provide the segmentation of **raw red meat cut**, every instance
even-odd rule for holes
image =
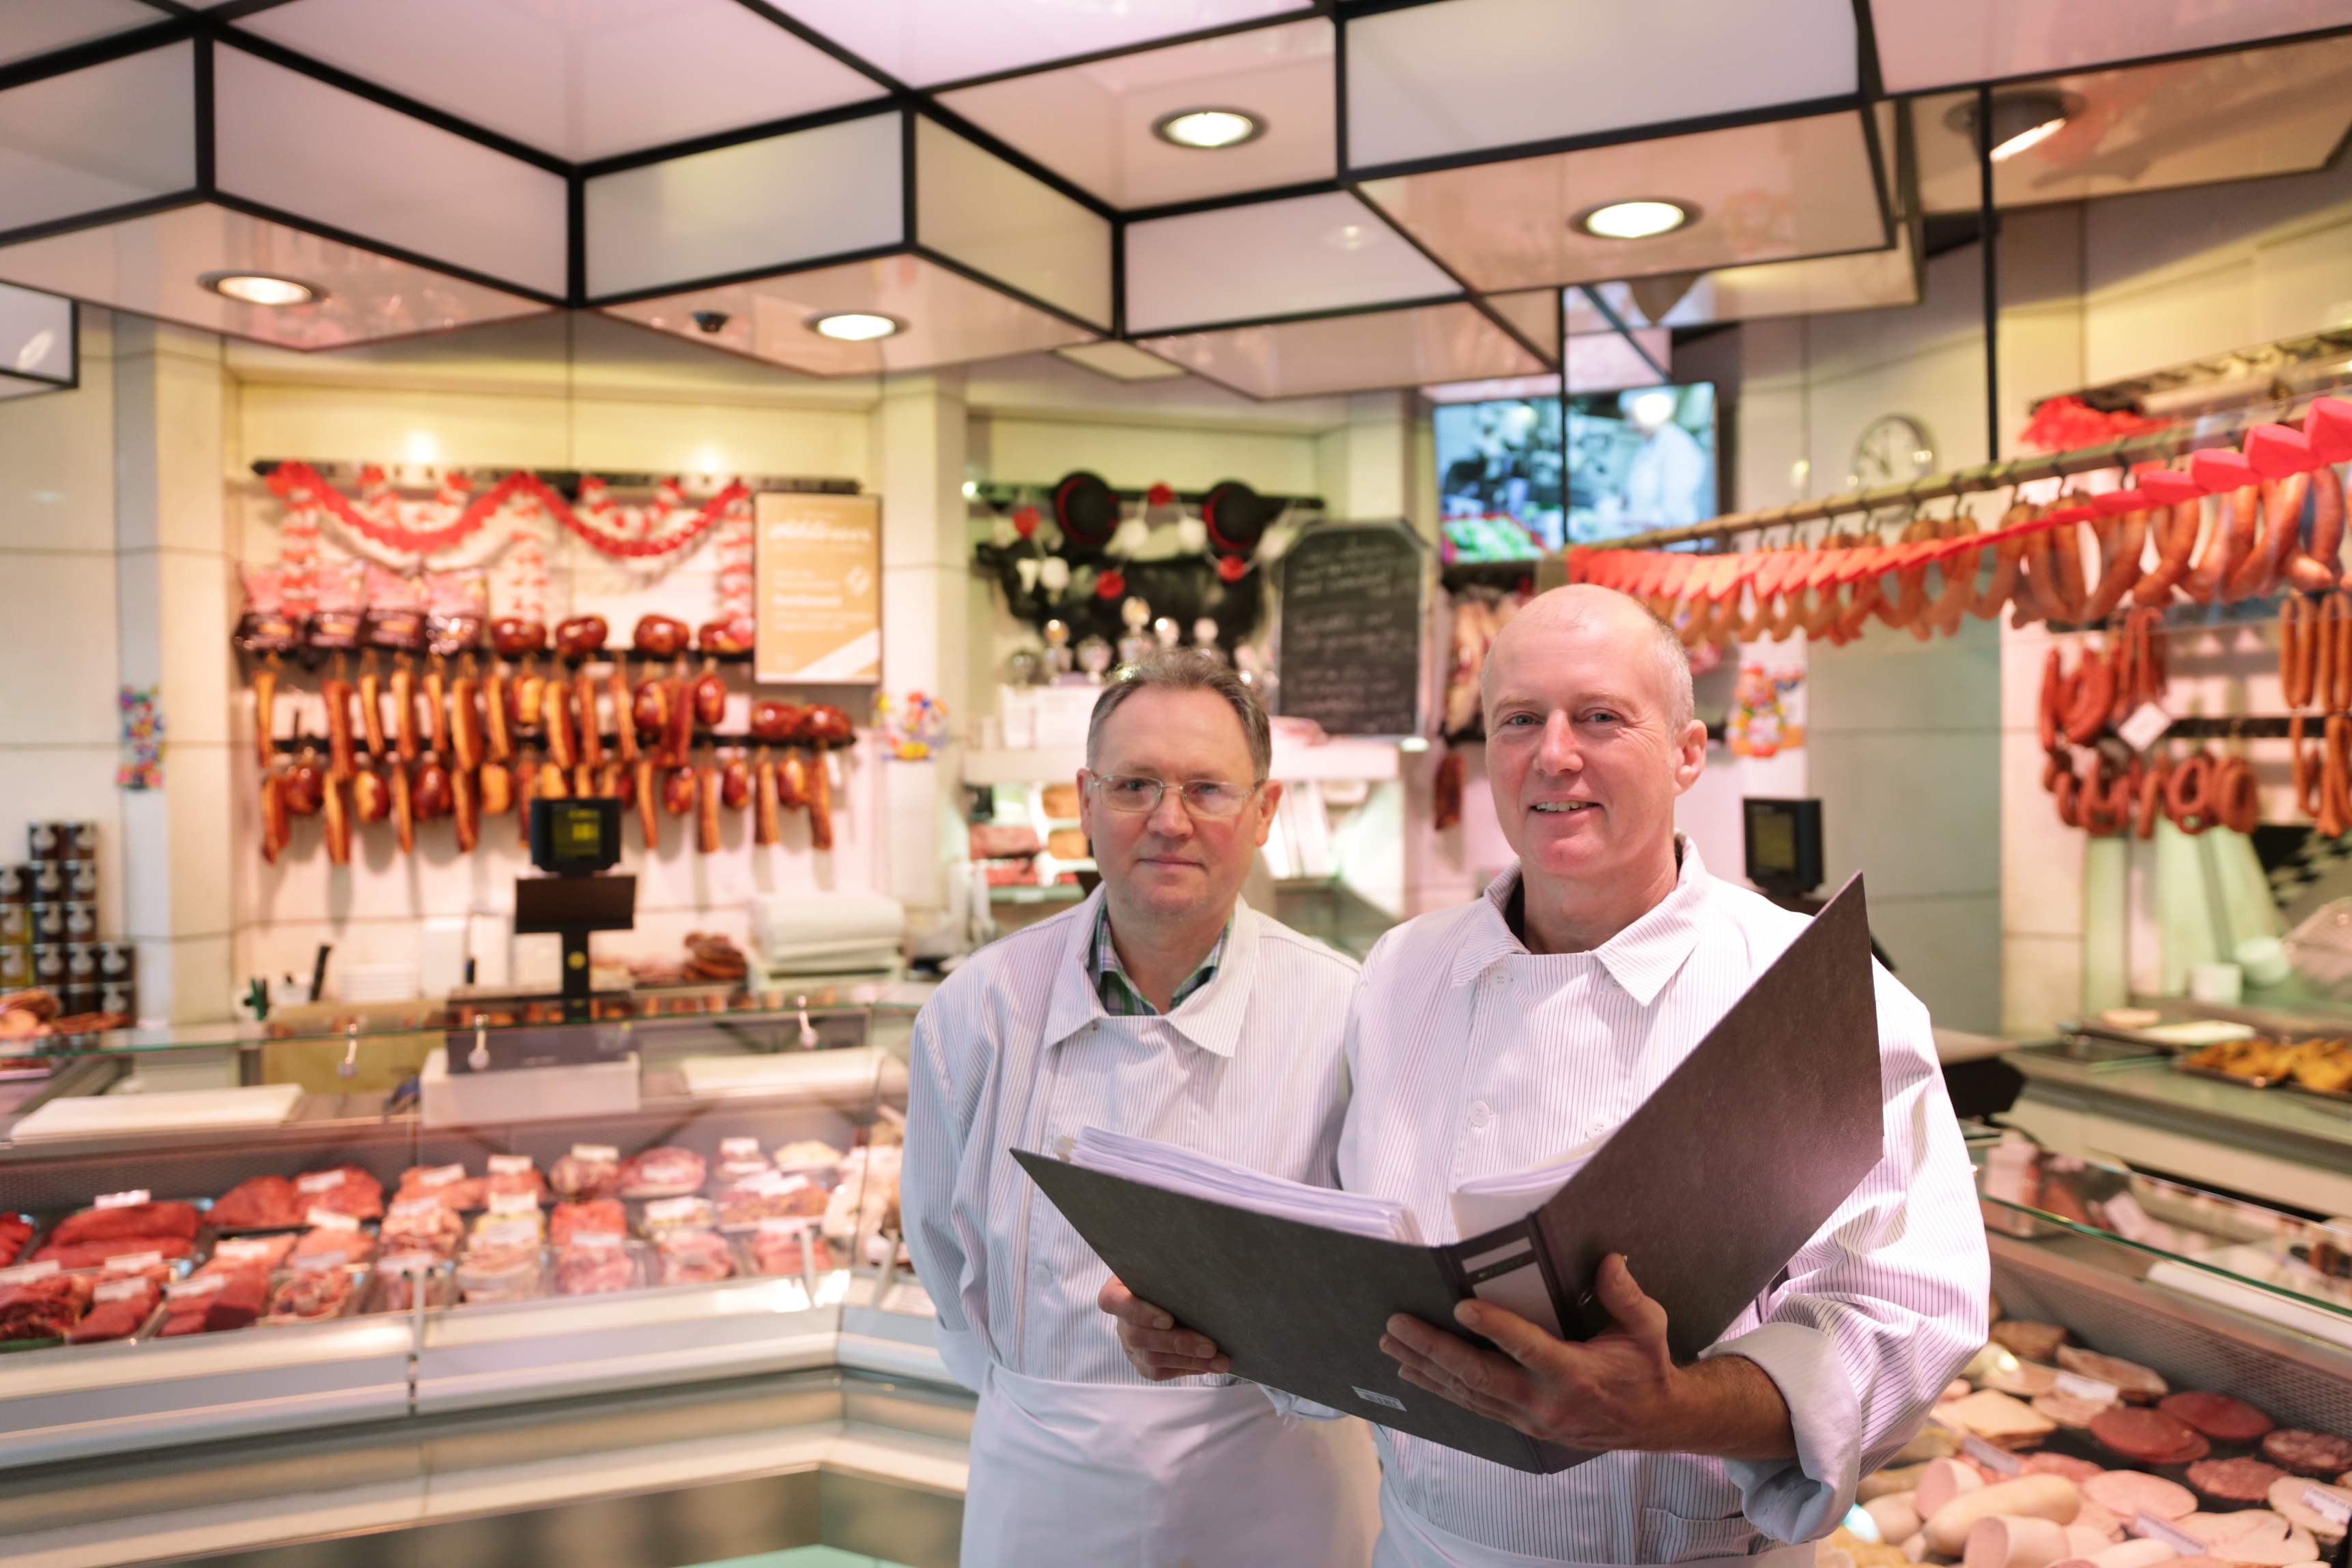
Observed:
[[[216,1230],[289,1228],[300,1225],[308,1206],[299,1201],[292,1180],[281,1176],[267,1175],[244,1180],[215,1202],[207,1217]]]
[[[2254,1458],[2203,1459],[2189,1465],[2186,1473],[2190,1486],[2205,1498],[2224,1504],[2245,1505],[2266,1502],[2271,1486],[2285,1475],[2279,1468]]]
[[[640,1153],[625,1166],[620,1181],[620,1197],[641,1199],[679,1196],[698,1192],[707,1176],[704,1159],[688,1150],[669,1146],[657,1146]]]
[[[412,1166],[404,1172],[394,1201],[405,1202],[430,1197],[454,1210],[475,1210],[484,1207],[488,1184],[485,1178],[466,1176],[462,1164],[437,1167]]]
[[[344,1265],[361,1265],[372,1260],[375,1255],[377,1243],[374,1237],[363,1231],[319,1227],[303,1233],[289,1255],[289,1264],[296,1260],[338,1258]]]
[[[751,1246],[755,1265],[762,1274],[797,1276],[804,1272],[804,1266],[819,1272],[831,1270],[833,1264],[826,1239],[813,1227],[785,1230],[772,1230],[763,1227],[752,1238]],[[803,1238],[812,1255],[803,1260]]]
[[[713,1231],[679,1230],[664,1236],[659,1245],[662,1285],[698,1284],[726,1279],[734,1273],[731,1251],[724,1238]]]
[[[361,1219],[380,1218],[384,1212],[382,1183],[373,1175],[356,1165],[345,1164],[320,1171],[305,1173],[295,1178],[296,1192],[305,1213],[315,1207]]]
[[[2158,1408],[2180,1419],[2208,1437],[2221,1442],[2249,1443],[2273,1429],[2275,1423],[2254,1406],[2228,1396],[2200,1391],[2183,1391],[2168,1396],[2158,1402]]]
[[[608,1293],[633,1289],[636,1283],[635,1263],[625,1245],[581,1240],[560,1249],[556,1264],[556,1291],[562,1295]],[[587,1236],[601,1236],[607,1233],[587,1231]]]
[[[90,1300],[94,1281],[85,1276],[58,1273],[17,1283],[0,1291],[0,1342],[62,1338],[69,1332]]]
[[[153,1281],[142,1278],[104,1281],[98,1287],[92,1306],[68,1336],[70,1343],[84,1343],[128,1338],[147,1322],[160,1300],[160,1290]]]
[[[627,1228],[626,1213],[619,1200],[607,1197],[558,1205],[552,1212],[550,1228],[550,1240],[560,1248],[583,1233],[606,1234],[617,1237],[626,1236]]]
[[[0,1268],[12,1264],[33,1233],[34,1228],[28,1220],[16,1214],[0,1214]]]
[[[394,1203],[379,1228],[385,1245],[429,1250],[445,1259],[454,1255],[464,1235],[464,1223],[457,1214],[433,1197]]]
[[[2090,1423],[2091,1435],[2105,1447],[2128,1459],[2140,1464],[2178,1464],[2204,1458],[2210,1448],[2206,1439],[2185,1423],[2158,1409],[2126,1406],[2104,1411]]]
[[[58,1222],[47,1239],[47,1243],[58,1245],[134,1237],[174,1237],[192,1241],[198,1230],[199,1214],[194,1205],[184,1202],[147,1202],[104,1208],[84,1209]]]
[[[2326,1478],[2352,1468],[2352,1443],[2334,1435],[2290,1428],[2273,1431],[2263,1437],[2261,1449],[2266,1458],[2296,1474]]]
[[[167,1260],[185,1256],[192,1250],[191,1240],[180,1237],[132,1235],[110,1239],[89,1240],[63,1244],[48,1240],[36,1250],[29,1262],[54,1261],[66,1270],[100,1266],[110,1259],[153,1251]]]
[[[299,1269],[275,1290],[268,1303],[268,1317],[300,1322],[320,1321],[337,1315],[349,1301],[352,1291],[352,1275],[342,1268]]]
[[[548,1173],[549,1186],[561,1197],[575,1201],[606,1197],[619,1189],[622,1169],[617,1157],[610,1160],[588,1158],[571,1153],[558,1159]]]
[[[181,1283],[168,1298],[167,1318],[158,1332],[161,1337],[241,1329],[253,1323],[268,1306],[268,1275],[258,1268],[239,1268],[212,1275],[201,1274]],[[217,1278],[223,1283],[209,1287],[209,1280]]]

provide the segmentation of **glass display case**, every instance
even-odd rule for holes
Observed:
[[[17,1101],[0,1124],[0,1467],[256,1433],[800,1369],[844,1366],[949,1385],[929,1335],[929,1305],[898,1241],[898,1184],[909,1034],[923,987],[614,998],[584,1024],[549,1023],[520,1004],[312,1010],[253,1025],[47,1042],[53,1053],[20,1061]]]

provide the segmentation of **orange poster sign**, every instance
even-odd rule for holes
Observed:
[[[877,683],[881,676],[879,497],[764,491],[755,497],[756,679],[761,682]]]

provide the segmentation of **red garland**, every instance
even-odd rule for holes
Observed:
[[[748,499],[751,492],[737,479],[699,507],[691,524],[657,538],[628,539],[604,533],[581,517],[554,491],[529,472],[516,471],[467,505],[452,522],[437,529],[419,530],[381,522],[365,515],[306,464],[291,462],[280,464],[268,477],[268,487],[291,507],[321,506],[347,526],[380,544],[402,553],[426,556],[455,546],[484,526],[509,501],[520,495],[599,551],[615,557],[649,558],[681,551],[715,526],[732,506]]]

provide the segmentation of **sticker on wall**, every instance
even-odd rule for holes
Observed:
[[[1758,662],[1741,664],[1727,725],[1727,747],[1734,756],[1763,758],[1803,747],[1804,727],[1798,718],[1797,695],[1805,677],[1802,665],[1768,666]]]
[[[879,497],[763,491],[755,497],[756,680],[764,683],[876,683],[880,679]]]
[[[876,724],[880,728],[887,755],[900,760],[921,760],[930,758],[945,738],[948,715],[944,705],[919,691],[909,693],[902,701],[877,694],[875,705]]]
[[[119,788],[135,790],[160,789],[163,781],[162,757],[164,724],[160,709],[160,688],[125,686],[120,689],[121,760],[115,778]]]

